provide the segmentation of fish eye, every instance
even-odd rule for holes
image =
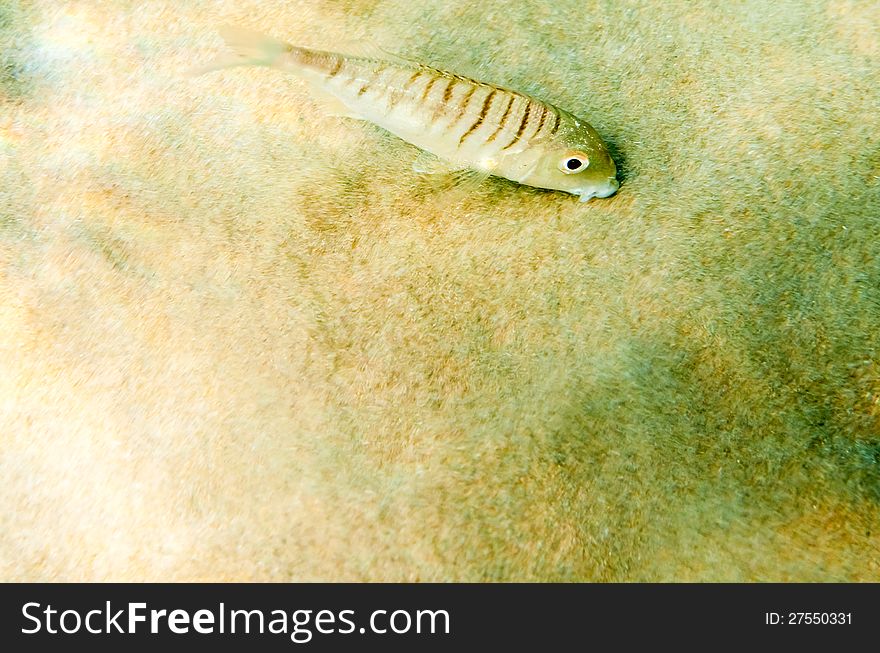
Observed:
[[[576,173],[587,167],[589,164],[589,159],[583,155],[578,154],[576,155],[569,155],[562,159],[559,165],[561,171],[567,174],[571,174]]]

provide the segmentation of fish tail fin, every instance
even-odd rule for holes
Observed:
[[[292,45],[255,31],[229,25],[224,25],[218,30],[221,36],[239,59],[242,65],[254,65],[275,66],[279,65],[282,55],[295,49]]]
[[[221,58],[210,64],[189,71],[189,75],[199,75],[209,72],[240,66],[264,66],[280,68],[284,67],[285,59],[284,54],[298,50],[294,46],[255,31],[230,25],[225,25],[219,28],[219,33],[234,53]]]

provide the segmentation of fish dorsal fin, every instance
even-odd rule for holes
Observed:
[[[356,58],[387,61],[396,64],[405,66],[422,65],[421,62],[403,56],[378,44],[375,40],[367,38],[354,39],[346,40],[334,46],[334,51],[349,57]]]

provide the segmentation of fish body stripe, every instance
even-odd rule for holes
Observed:
[[[490,143],[493,142],[500,132],[505,128],[508,117],[517,95],[511,93],[507,93],[508,100],[503,113],[498,122],[497,128],[486,138],[486,143]]]
[[[438,77],[434,75],[431,75],[421,95],[421,100],[420,100],[422,104],[426,103],[431,90],[433,86],[437,81]]]
[[[551,110],[543,105],[541,105],[541,116],[537,127],[535,130],[535,136],[539,135],[546,121],[546,119]]]
[[[559,111],[554,109],[553,111],[555,118],[553,126],[550,130],[550,134],[551,136],[555,135],[558,129],[560,123],[561,117]]]
[[[545,140],[553,137],[558,129],[561,118],[559,111],[551,105],[545,103],[541,103],[543,111],[538,125],[532,137],[534,139]]]
[[[376,65],[365,71],[363,75],[357,76],[363,82],[357,93],[357,97],[361,97],[363,95],[375,84],[382,81],[383,75],[388,68],[388,64],[383,62],[379,62]],[[384,85],[378,84],[380,88]]]
[[[404,83],[403,88],[405,90],[411,87],[416,80],[421,77],[423,71],[420,69],[416,69],[412,74],[406,82]]]
[[[332,78],[336,76],[340,71],[343,67],[344,61],[343,57],[338,55],[334,55],[334,61],[331,67],[328,72],[327,77]]]
[[[286,44],[283,49],[284,60],[289,64],[321,73],[327,80],[333,78],[342,70],[346,63],[346,57],[335,53],[298,47]]]
[[[442,101],[442,105],[444,108],[448,106],[452,96],[453,89],[458,83],[455,79],[451,79],[448,85],[444,90]]]
[[[502,150],[507,150],[520,141],[521,137],[522,137],[528,123],[531,110],[532,101],[526,97],[526,102],[523,115],[520,122],[518,129],[512,140],[503,147]]]
[[[520,122],[522,119],[528,99],[524,96],[517,93],[513,93],[513,99],[504,121],[502,130],[496,135],[495,140],[499,152],[503,150],[507,144],[511,142]]]
[[[473,84],[459,100],[457,114],[453,122],[457,122],[462,118],[473,95],[478,87],[476,84]]]
[[[444,80],[446,84],[443,90],[442,96],[434,109],[431,118],[431,123],[435,124],[438,118],[448,111],[453,92],[458,82],[456,79],[448,76],[444,76]]]
[[[383,91],[381,95],[387,102],[386,108],[389,113],[393,111],[396,106],[403,98],[408,89],[416,82],[422,74],[421,67],[413,71],[407,70],[395,70],[384,85]],[[403,77],[408,72],[411,74],[403,82]]]
[[[457,82],[449,76],[440,74],[435,79],[436,85],[432,84],[431,88],[424,93],[421,105],[426,111],[429,116],[428,123],[431,127],[436,126],[439,118],[447,113],[450,100]]]
[[[536,136],[546,113],[543,103],[533,102],[533,106],[536,107],[538,113],[531,111],[529,123],[525,131],[525,137],[527,141]],[[537,126],[533,129],[529,128],[537,121]]]
[[[483,102],[480,112],[475,120],[459,139],[459,145],[463,144],[466,139],[481,126],[492,104],[493,99],[497,93],[497,90],[493,88],[486,96]]]

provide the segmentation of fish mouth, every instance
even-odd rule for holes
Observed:
[[[585,202],[595,197],[602,198],[606,198],[615,194],[619,188],[620,185],[616,178],[610,178],[604,187],[597,189],[593,188],[584,190],[578,193],[581,202]]]
[[[606,198],[611,196],[615,194],[619,188],[620,185],[618,181],[615,177],[611,177],[608,181],[606,188],[602,191],[596,193],[596,196],[602,198]]]

